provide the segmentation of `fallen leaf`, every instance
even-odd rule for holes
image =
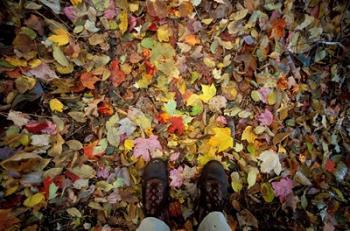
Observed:
[[[215,127],[217,128],[212,128],[213,133],[214,131],[214,136],[213,136],[209,139],[208,144],[213,147],[219,152],[221,152],[233,147],[233,139],[231,135],[231,129],[229,128],[221,128]]]
[[[142,157],[145,161],[149,161],[151,158],[153,153],[157,150],[162,150],[162,146],[160,144],[158,140],[158,137],[154,135],[153,135],[149,137],[151,138],[138,138],[134,140],[134,145],[135,143],[133,155],[138,158],[138,157]]]
[[[207,85],[201,85],[202,87],[202,93],[199,97],[203,102],[208,103],[210,99],[214,97],[216,94],[216,88],[214,84],[209,85],[211,86]]]
[[[59,46],[65,45],[69,43],[69,36],[68,32],[64,29],[62,28],[58,28],[53,31],[54,33],[54,35],[49,36],[49,40],[55,43]]]
[[[270,126],[272,124],[273,120],[273,116],[271,112],[267,109],[265,109],[265,111],[260,114],[257,119],[258,119],[259,122],[263,125]]]
[[[40,192],[38,193],[37,193],[33,195],[28,197],[23,203],[24,206],[29,207],[33,207],[39,204],[44,201],[45,201],[45,197],[42,192],[41,194]]]
[[[279,181],[272,182],[272,186],[274,190],[276,196],[279,197],[281,203],[282,203],[287,200],[286,199],[289,194],[293,193],[292,189],[293,187],[293,181],[287,177],[283,178]]]
[[[272,150],[264,150],[258,157],[258,159],[261,160],[260,168],[262,173],[269,173],[272,171],[274,171],[276,175],[279,175],[281,173],[282,169],[282,167],[279,160],[279,156],[278,153],[277,153]]]
[[[83,86],[87,88],[93,90],[91,89],[95,89],[95,83],[100,80],[100,79],[95,76],[90,72],[85,72],[80,75],[80,80]]]
[[[51,99],[49,102],[50,110],[53,112],[63,112],[64,104],[63,106],[62,102],[55,98],[56,99]]]
[[[249,143],[251,144],[255,142],[256,137],[255,133],[253,131],[253,127],[251,126],[247,126],[242,133],[241,139],[242,141],[245,140]]]
[[[184,131],[185,128],[184,125],[182,117],[175,116],[171,116],[173,117],[170,117],[169,122],[172,124],[168,127],[168,131],[172,133],[177,133],[178,135],[182,135]]]

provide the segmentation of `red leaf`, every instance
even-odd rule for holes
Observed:
[[[183,117],[171,117],[169,120],[171,124],[169,128],[168,127],[168,132],[175,133],[175,131],[178,135],[182,135],[184,131],[184,124],[182,118]]]
[[[329,159],[326,161],[325,168],[325,170],[331,173],[333,173],[335,170],[336,165],[334,161]]]
[[[146,69],[146,73],[153,76],[155,74],[156,70],[155,66],[148,61],[145,62]]]
[[[119,62],[118,60],[113,60],[111,64],[111,76],[110,78],[112,82],[113,86],[118,87],[121,83],[125,81],[126,77],[125,73],[121,70],[120,71]]]
[[[65,177],[62,175],[58,175],[60,176],[56,176],[53,180],[54,184],[59,188],[63,188],[64,184]],[[79,178],[76,179],[72,176],[71,180],[74,182],[76,180],[80,178],[77,176],[73,174],[76,178],[77,177]],[[66,171],[65,176],[66,174],[68,178],[69,177]]]
[[[42,191],[44,194],[46,199],[48,198],[49,194],[49,187],[52,182],[51,176],[50,178],[49,176],[47,177],[43,180],[43,187]]]
[[[36,121],[32,121],[25,125],[25,128],[30,132],[36,134],[43,134],[41,133],[49,134],[51,135],[56,134],[56,125],[54,124],[50,121],[46,121],[40,122]]]
[[[113,113],[113,109],[112,105],[108,102],[101,102],[98,106],[98,112],[104,116],[111,116]]]
[[[65,174],[67,177],[71,179],[73,183],[77,180],[81,178],[80,177],[69,171],[66,171]],[[63,185],[63,180],[62,183]]]

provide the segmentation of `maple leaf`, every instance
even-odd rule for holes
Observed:
[[[113,86],[117,87],[122,83],[125,81],[126,77],[125,73],[121,70],[120,71],[119,62],[118,60],[113,60],[111,63],[111,76],[110,78],[112,82]]]
[[[171,181],[170,184],[171,187],[180,187],[183,183],[183,179],[184,181],[183,177],[182,172],[183,174],[183,167],[181,166],[176,169],[172,169],[170,172],[169,177]]]
[[[257,118],[259,122],[263,125],[271,126],[270,125],[272,124],[273,120],[273,116],[271,112],[267,109],[264,109],[266,110],[257,117]]]
[[[214,84],[209,85],[211,86],[207,85],[201,85],[202,87],[202,93],[199,97],[203,102],[208,103],[210,99],[216,95],[216,88]]]
[[[282,18],[278,19],[275,19],[272,23],[272,29],[273,27],[271,34],[270,38],[271,37],[276,39],[280,39],[284,34],[284,30],[286,25],[286,21]]]
[[[294,192],[292,190],[293,186],[293,182],[290,178],[286,177],[287,178],[282,178],[279,182],[275,181],[276,182],[272,182],[272,186],[274,190],[276,196],[279,197],[281,203],[283,203],[285,201],[286,201],[288,195]]]
[[[184,131],[184,125],[182,117],[174,116],[172,118],[171,116],[169,120],[171,124],[170,127],[169,125],[168,131],[172,133],[177,133],[178,135],[182,135]]]
[[[221,152],[233,147],[233,139],[231,135],[231,129],[229,128],[223,128],[215,127],[217,128],[212,128],[213,133],[214,131],[214,136],[213,136],[209,139],[208,144],[213,147],[219,152]]]
[[[106,150],[108,144],[107,139],[100,139],[102,140],[97,140],[83,147],[84,155],[89,159],[96,159],[99,157],[100,157],[105,154],[105,150]]]
[[[269,173],[272,171],[273,171],[277,174],[275,175],[279,175],[282,170],[281,163],[280,165],[279,157],[278,153],[277,153],[272,150],[265,150],[259,155],[258,159],[262,161],[262,162],[260,165],[261,172],[265,173]]]
[[[152,135],[148,138],[138,138],[134,140],[134,151],[133,153],[135,157],[142,157],[145,161],[149,161],[153,153],[157,150],[162,150],[162,147],[158,140],[158,137],[154,135]]]
[[[87,88],[93,90],[91,89],[95,89],[94,83],[95,84],[98,80],[99,82],[99,78],[98,78],[91,73],[89,72],[85,72],[81,74],[80,79],[81,82],[83,86]]]

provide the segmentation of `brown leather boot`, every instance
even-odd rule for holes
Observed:
[[[223,212],[227,201],[228,195],[228,178],[222,165],[219,161],[211,160],[206,164],[202,170],[200,177],[197,184],[200,192],[198,205],[197,212],[197,217],[199,222],[209,213],[214,211],[218,211]]]
[[[142,180],[142,188],[144,211],[145,217],[155,217],[160,219],[167,223],[168,221],[168,208],[169,204],[168,199],[169,194],[168,171],[167,164],[163,160],[159,159],[152,159],[146,166],[143,173]]]

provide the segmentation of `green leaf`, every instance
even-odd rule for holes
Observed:
[[[153,48],[155,41],[151,38],[145,38],[141,41],[141,45],[142,47],[150,49]]]
[[[66,67],[69,66],[69,62],[68,60],[62,51],[59,46],[54,45],[52,46],[53,48],[53,56],[56,61],[61,65]]]
[[[262,183],[261,186],[260,190],[261,190],[262,195],[265,201],[269,203],[273,201],[274,197],[274,192],[270,183]]]
[[[58,187],[53,183],[51,183],[49,187],[49,195],[48,199],[50,200],[56,198],[57,194]]]

